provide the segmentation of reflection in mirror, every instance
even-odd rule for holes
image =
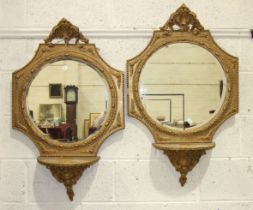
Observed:
[[[107,109],[110,103],[109,92],[106,81],[101,74],[92,67],[82,62],[70,60],[62,60],[43,66],[30,85],[27,98],[27,109],[30,117],[40,131],[47,135],[52,139],[64,142],[72,142],[85,139],[90,135],[93,134],[100,129],[106,117]]]
[[[226,91],[226,78],[222,67],[217,59],[209,52],[205,49],[197,45],[186,43],[177,43],[164,46],[153,54],[146,63],[142,71],[140,78],[140,94],[143,105],[149,115],[158,122],[165,126],[169,126],[173,128],[184,129],[196,127],[210,120],[216,113],[222,105]]]

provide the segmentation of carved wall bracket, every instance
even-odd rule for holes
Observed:
[[[73,189],[73,185],[75,185],[82,175],[85,169],[86,169],[99,160],[99,157],[86,157],[82,158],[64,157],[53,157],[55,158],[46,157],[40,156],[42,157],[38,157],[38,162],[44,165],[50,170],[52,174],[56,179],[58,182],[63,183],[66,189],[67,194],[70,200],[73,201],[74,193]]]
[[[60,183],[64,183],[64,185],[66,189],[67,194],[70,200],[73,201],[74,193],[72,186],[77,183],[77,182],[82,175],[84,170],[89,166],[77,166],[73,167],[73,166],[68,167],[56,166],[47,166],[47,168],[49,168],[52,174]]]
[[[187,175],[195,166],[199,161],[200,157],[205,154],[205,150],[195,150],[187,151],[189,150],[175,151],[169,151],[171,150],[165,152],[165,153],[169,158],[171,162],[177,171],[180,172],[181,175],[179,179],[181,185],[183,187],[187,180]]]
[[[187,150],[186,147],[188,146],[182,147],[182,145],[178,145],[168,144],[169,145],[161,144],[154,144],[154,146],[158,149],[163,150],[164,152],[168,157],[173,166],[175,167],[176,171],[180,172],[180,176],[179,181],[181,184],[181,186],[184,186],[187,180],[187,175],[196,165],[199,161],[202,155],[206,154],[206,150],[209,149],[213,148],[216,145],[213,143],[208,144],[189,145]]]

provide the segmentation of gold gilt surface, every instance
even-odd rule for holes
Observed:
[[[71,156],[75,155],[82,156],[95,156],[100,146],[104,140],[106,138],[116,131],[124,128],[123,101],[123,87],[124,78],[123,73],[109,66],[100,56],[94,44],[54,44],[40,44],[38,49],[33,59],[25,66],[19,70],[13,73],[12,93],[13,92],[12,98],[13,100],[13,127],[21,131],[32,139],[39,150],[41,155],[52,156]],[[31,120],[28,114],[27,109],[26,99],[29,87],[33,79],[45,64],[57,61],[64,59],[71,59],[79,61],[83,61],[90,64],[98,70],[105,78],[109,86],[111,98],[111,103],[109,107],[109,115],[99,131],[94,135],[89,136],[85,141],[80,141],[73,143],[60,143],[56,141],[52,141],[47,135],[43,135]]]
[[[159,149],[163,150],[169,157],[173,165],[175,166],[175,157],[186,160],[189,155],[189,150],[196,151],[200,151],[199,154],[203,154],[202,150],[213,148],[215,145],[212,141],[213,136],[217,130],[225,120],[238,112],[238,58],[229,54],[219,47],[212,37],[211,33],[202,26],[196,16],[184,3],[175,13],[173,13],[163,27],[158,30],[154,31],[153,36],[147,47],[138,55],[127,62],[128,70],[128,83],[129,87],[128,96],[128,114],[144,123],[153,135],[155,142],[154,146]],[[176,130],[160,124],[149,116],[141,102],[139,84],[141,73],[145,64],[151,55],[161,48],[169,44],[173,44],[176,43],[187,43],[194,44],[206,49],[216,57],[222,66],[227,79],[227,88],[224,101],[220,109],[213,118],[206,123],[198,127],[187,130]],[[167,152],[170,151],[180,151],[185,151],[185,155],[177,153]],[[189,171],[193,168],[190,162],[188,166]],[[199,159],[199,155],[194,159]],[[198,161],[192,161],[196,164]],[[182,172],[185,176],[186,172]]]
[[[58,176],[57,180],[65,184],[70,199],[73,199],[72,185],[78,180],[84,170],[92,164],[98,161],[97,153],[99,148],[106,138],[115,132],[124,128],[124,114],[123,110],[124,98],[124,73],[111,67],[101,58],[95,45],[88,43],[88,39],[83,36],[77,27],[73,25],[67,20],[63,18],[52,30],[48,38],[46,39],[44,44],[40,44],[35,55],[29,63],[21,69],[14,72],[12,76],[12,126],[25,134],[34,142],[40,153],[39,162],[47,166],[55,177]],[[26,100],[30,84],[45,64],[51,63],[63,59],[70,59],[85,62],[98,70],[104,77],[108,83],[111,99],[109,106],[109,113],[102,126],[95,134],[90,136],[85,140],[72,143],[61,143],[53,140],[47,135],[42,133],[31,120],[28,114]],[[63,39],[65,44],[57,44],[53,43],[53,39]],[[75,39],[75,44],[70,44],[72,39]],[[76,177],[69,179],[69,176]]]

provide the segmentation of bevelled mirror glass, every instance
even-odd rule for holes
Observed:
[[[93,67],[84,62],[73,60],[61,60],[44,65],[31,83],[27,97],[27,110],[31,119],[37,127],[42,133],[47,135],[53,140],[68,143],[83,140],[98,131],[101,127],[105,118],[107,117],[108,109],[110,106],[110,92],[106,81],[102,74]]]
[[[202,26],[196,16],[187,6],[183,4],[170,17],[164,26],[154,32],[149,44],[141,53],[132,59],[128,60],[128,113],[145,124],[153,135],[155,142],[154,147],[163,151],[180,174],[179,180],[182,186],[186,183],[188,172],[192,170],[204,154],[206,150],[213,148],[215,144],[212,139],[216,131],[222,124],[227,119],[238,112],[238,58],[229,54],[219,47],[212,37],[211,33]]]
[[[175,129],[190,129],[201,125],[209,121],[217,112],[223,103],[226,90],[226,78],[222,67],[216,57],[207,50],[195,44],[187,43],[177,43],[173,44],[165,45],[151,55],[144,66],[140,78],[140,95],[144,108],[151,118],[154,119],[163,126],[168,126]]]
[[[17,129],[29,137],[34,143],[39,151],[40,155],[37,159],[39,163],[45,165],[59,182],[64,184],[68,197],[72,201],[74,196],[73,185],[77,183],[84,171],[99,160],[98,151],[100,147],[107,137],[111,135],[115,132],[124,128],[124,113],[123,109],[124,99],[124,76],[123,72],[113,68],[104,61],[99,54],[95,44],[90,44],[88,39],[80,32],[78,27],[72,24],[67,20],[64,17],[52,30],[48,37],[44,41],[45,43],[40,44],[34,56],[30,62],[22,68],[13,73],[12,88],[12,122],[13,128]]]

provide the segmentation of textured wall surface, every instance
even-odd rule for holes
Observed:
[[[150,31],[163,25],[171,14],[184,2],[180,0],[171,1],[167,0],[91,0],[0,0],[0,132],[0,210],[7,210],[109,210],[163,210],[167,209],[180,210],[253,210],[253,74],[253,41],[250,37],[249,29],[253,27],[252,16],[253,0],[228,0],[198,1],[188,0],[184,1],[197,14],[204,27],[210,28],[217,42],[227,51],[234,55],[239,56],[240,62],[240,113],[225,122],[215,135],[216,148],[203,157],[198,165],[188,176],[189,180],[185,187],[181,188],[178,182],[179,175],[166,157],[159,151],[155,150],[152,146],[153,139],[146,127],[134,119],[126,117],[126,129],[113,135],[104,143],[99,152],[101,158],[100,162],[87,170],[74,188],[76,194],[74,202],[70,203],[65,192],[64,186],[56,181],[45,167],[38,164],[36,160],[38,151],[29,139],[21,133],[11,128],[11,76],[12,72],[25,65],[33,56],[38,44],[45,38],[51,28],[64,16],[82,29],[92,43],[96,43],[103,58],[114,67],[126,71],[126,60],[133,57],[143,50],[150,39]]]

